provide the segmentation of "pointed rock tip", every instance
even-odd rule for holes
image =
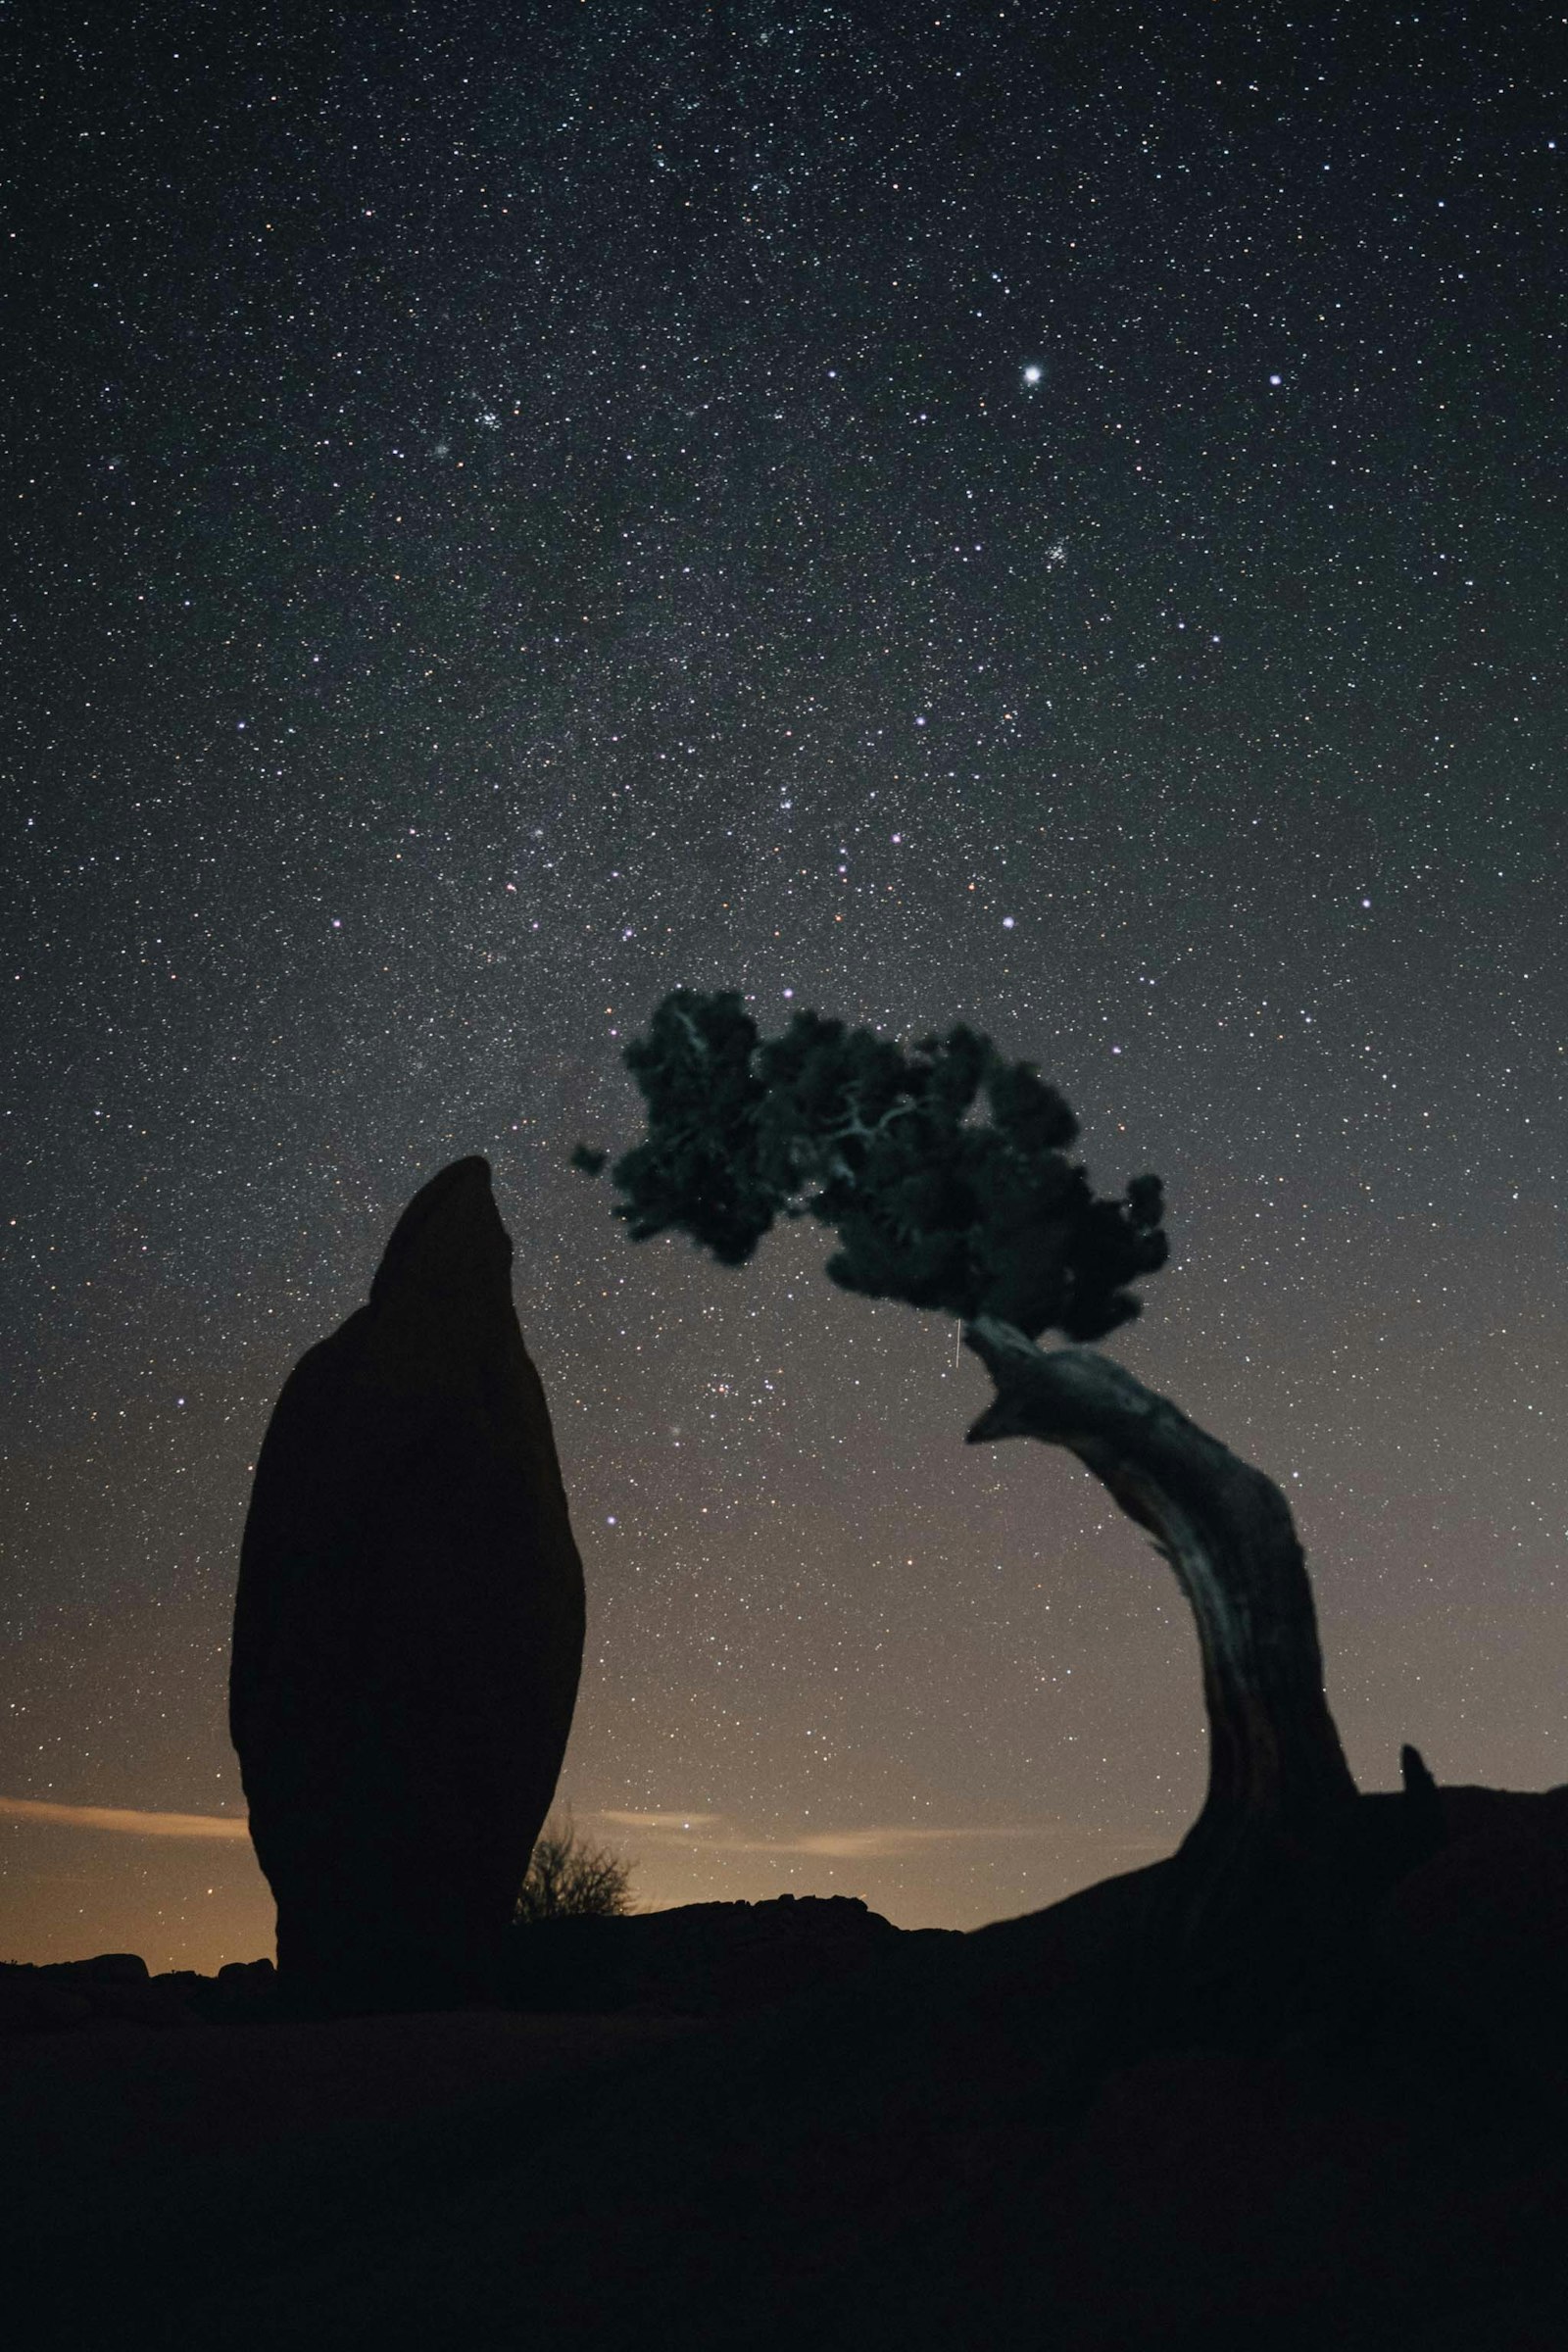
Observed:
[[[419,1189],[399,1216],[371,1285],[371,1305],[384,1304],[394,1296],[424,1288],[441,1290],[510,1276],[512,1245],[494,1201],[489,1163],[482,1156],[470,1155],[450,1164]]]

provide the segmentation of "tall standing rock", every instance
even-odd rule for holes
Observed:
[[[281,1393],[259,1458],[242,1550],[233,1638],[229,1710],[257,1855],[276,1897],[279,1981],[307,2002],[334,2009],[437,2006],[487,1995],[494,1988],[505,1926],[558,1781],[577,1692],[584,1629],[583,1582],[541,1383],[524,1348],[511,1297],[512,1250],[481,1157],[448,1166],[415,1197],[395,1228],[366,1305],[300,1360]]]

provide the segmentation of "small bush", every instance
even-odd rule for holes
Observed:
[[[591,1843],[579,1836],[569,1815],[548,1821],[535,1846],[514,1909],[514,1923],[521,1927],[563,1917],[619,1916],[631,1911],[630,1882],[634,1865],[607,1848]]]

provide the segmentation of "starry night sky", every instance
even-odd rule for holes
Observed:
[[[638,1132],[620,1049],[669,987],[740,987],[767,1031],[806,1004],[906,1037],[965,1017],[1065,1089],[1097,1185],[1161,1172],[1175,1258],[1114,1351],[1286,1486],[1313,1561],[1334,1704],[1362,1785],[1390,1786],[1408,1738],[1443,1778],[1539,1787],[1568,1778],[1564,1294],[1564,119],[1530,10],[1063,3],[930,9],[637,0],[236,9],[215,4],[24,11],[4,27],[16,429],[7,463],[4,1154],[3,1956],[48,1958],[118,1946],[202,1968],[270,1948],[270,1906],[243,1837],[166,1834],[243,1807],[225,1726],[227,1636],[249,1467],[289,1364],[359,1302],[400,1204],[451,1157],[489,1154],[587,1565],[591,1639],[564,1788],[581,1825],[636,1856],[642,1899],[858,1891],[904,1924],[968,1924],[1031,1907],[1171,1847],[1197,1808],[1205,1761],[1195,1645],[1168,1573],[1064,1455],[960,1444],[990,1386],[942,1319],[835,1293],[820,1232],[792,1228],[735,1274],[671,1242],[635,1249],[565,1155]],[[17,1813],[15,1802],[145,1815],[112,1829]]]

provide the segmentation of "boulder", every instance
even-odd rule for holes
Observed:
[[[511,1297],[512,1247],[493,1200],[488,1164],[470,1157],[449,1167],[420,1190],[397,1223],[365,1306],[302,1358],[283,1389],[260,1453],[242,1549],[230,1679],[230,1716],[257,1855],[276,1897],[278,1987],[294,2004],[332,2012],[443,2007],[493,1997],[510,1911],[555,1790],[574,1706],[583,1642],[583,1584],[542,1387],[524,1347]]]
[[[217,1981],[219,1985],[228,1990],[243,1991],[253,1986],[270,1987],[275,1973],[273,1962],[264,1957],[250,1962],[228,1962],[219,1968]]]
[[[105,1952],[80,1962],[61,1964],[83,1978],[99,1984],[146,1984],[149,1981],[149,1969],[142,1955],[128,1952]]]

